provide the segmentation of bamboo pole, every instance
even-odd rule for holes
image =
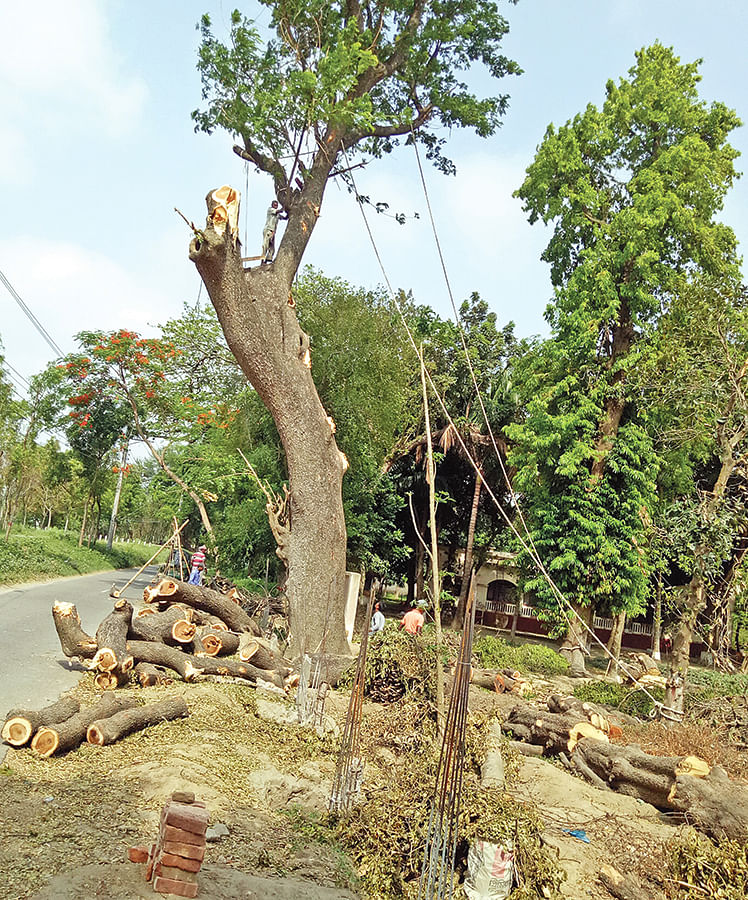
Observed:
[[[444,701],[444,677],[441,657],[442,648],[441,607],[440,601],[441,591],[436,524],[435,479],[436,472],[434,463],[430,419],[423,354],[421,350],[419,354],[422,389],[423,396],[427,445],[427,482],[429,486],[429,520],[431,543],[431,558],[432,586],[436,640],[436,702],[439,733],[443,734],[445,714]]]
[[[143,571],[147,566],[151,564],[162,551],[166,547],[171,543],[175,536],[179,535],[190,519],[185,520],[174,535],[173,535],[164,543],[157,550],[147,562],[143,564],[140,568],[124,586],[120,589],[116,589],[110,592],[110,596],[117,598],[121,597],[124,592]]]

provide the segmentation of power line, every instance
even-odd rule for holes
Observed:
[[[8,280],[2,271],[0,271],[0,281],[6,288],[13,298],[18,304],[24,313],[57,356],[64,356],[63,351],[47,331],[20,296]]]
[[[27,387],[31,388],[30,382],[14,367],[6,359],[2,361],[6,369],[15,374],[20,381]]]

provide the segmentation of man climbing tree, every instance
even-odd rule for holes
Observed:
[[[197,232],[189,250],[212,299],[228,342],[241,367],[272,414],[285,450],[289,479],[289,500],[274,515],[279,554],[286,562],[293,648],[298,652],[347,653],[342,611],[346,545],[340,484],[346,467],[312,380],[309,338],[299,327],[290,288],[320,213],[326,184],[331,177],[349,178],[350,168],[363,153],[376,158],[393,150],[401,137],[424,145],[427,155],[444,173],[454,172],[453,163],[442,155],[441,129],[470,126],[482,137],[494,133],[507,104],[507,96],[477,98],[460,79],[460,74],[480,61],[495,78],[521,70],[498,51],[508,27],[495,2],[476,0],[390,0],[386,2],[299,0],[262,0],[269,9],[274,37],[264,45],[252,23],[235,11],[227,44],[214,37],[208,17],[203,18],[199,67],[206,107],[193,113],[197,128],[210,133],[220,127],[241,140],[234,152],[272,178],[277,200],[289,218],[274,262],[244,271],[237,237],[238,195],[227,189],[209,193],[207,226]]]

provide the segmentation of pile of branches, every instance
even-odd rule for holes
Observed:
[[[275,620],[280,619],[286,622],[288,617],[288,602],[285,594],[251,593],[239,587],[229,579],[220,575],[216,575],[208,582],[207,587],[235,600],[249,616],[259,620],[265,617],[269,620]]]
[[[693,701],[688,714],[689,720],[707,726],[718,734],[722,738],[739,749],[748,749],[748,694],[721,697],[700,701]]]
[[[255,686],[262,680],[285,690],[296,681],[291,666],[263,638],[258,624],[244,611],[236,600],[207,588],[166,578],[144,592],[145,607],[135,612],[130,602],[122,598],[116,600],[112,611],[102,621],[93,637],[83,631],[76,607],[71,603],[55,602],[52,614],[63,652],[70,658],[79,658],[89,670],[96,671],[95,682],[100,689],[111,690],[135,680],[144,687],[169,681],[174,673],[187,682],[207,677],[236,678]]]

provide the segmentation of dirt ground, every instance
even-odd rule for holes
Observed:
[[[183,694],[191,710],[188,719],[160,724],[108,747],[85,746],[60,758],[40,759],[26,749],[9,751],[0,773],[0,900],[77,900],[82,897],[123,900],[158,897],[143,880],[143,867],[126,861],[128,846],[151,843],[157,830],[159,810],[174,789],[191,790],[208,805],[212,824],[225,824],[230,834],[210,846],[200,878],[202,896],[215,900],[308,898],[322,900],[364,897],[348,858],[326,829],[315,827],[316,817],[325,811],[335,764],[339,730],[348,704],[346,692],[330,692],[326,708],[326,734],[298,728],[291,701],[238,684],[210,683],[179,685],[130,691],[151,702],[173,694]],[[570,900],[603,899],[608,896],[597,877],[603,862],[637,875],[652,900],[663,898],[663,848],[680,827],[647,804],[628,797],[598,791],[553,762],[523,758],[518,776],[510,781],[507,789],[514,798],[538,807],[545,825],[543,839],[568,875],[561,893]],[[384,778],[399,739],[409,732],[408,704],[367,704],[364,710],[364,748],[371,777]],[[471,713],[504,715],[515,700],[472,687]],[[536,693],[570,687],[564,678],[551,684],[537,680]],[[94,697],[89,675],[75,691],[83,702]],[[587,832],[589,845],[564,832],[581,828]]]

